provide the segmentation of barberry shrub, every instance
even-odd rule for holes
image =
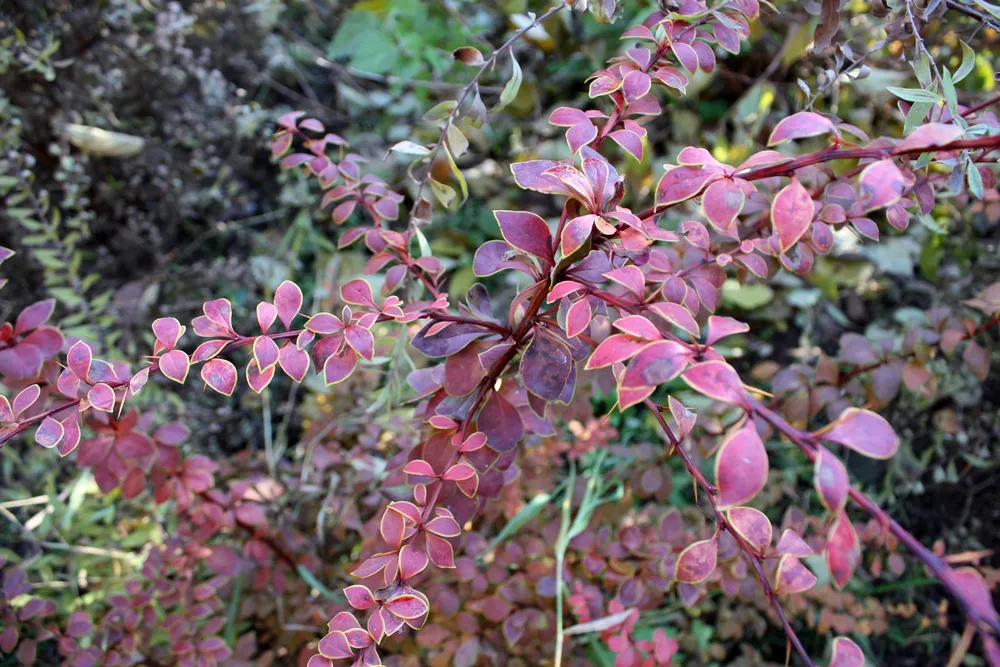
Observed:
[[[234,644],[219,594],[251,561],[255,589],[284,592],[290,573],[320,588],[312,574],[319,560],[301,548],[302,537],[271,523],[266,506],[280,490],[237,478],[228,465],[181,448],[191,435],[181,423],[160,424],[127,406],[157,374],[180,385],[192,380],[229,397],[241,381],[260,394],[282,373],[298,384],[316,372],[328,387],[410,357],[381,353],[385,337],[403,337],[427,361],[407,374],[413,420],[376,498],[390,498],[366,520],[347,519],[368,536],[341,596],[326,590],[337,608],[308,660],[309,667],[382,664],[378,648],[412,632],[431,662],[561,661],[578,635],[599,634],[619,665],[671,665],[681,645],[661,628],[645,634],[639,620],[672,596],[692,606],[713,590],[763,601],[801,664],[815,665],[786,611],[819,583],[809,558],[821,554],[830,585],[845,588],[863,560],[863,547],[903,551],[941,584],[965,616],[964,653],[977,633],[987,662],[1000,666],[999,620],[984,576],[926,547],[854,484],[841,456],[848,450],[873,459],[890,459],[900,447],[896,429],[879,413],[901,390],[934,391],[929,358],[956,350],[982,381],[989,371],[988,334],[1000,321],[1000,282],[953,309],[935,308],[895,346],[876,348],[863,336],[845,335],[839,355],[744,379],[725,356],[725,340],[748,333],[749,324],[718,313],[724,281],[769,281],[781,272],[805,276],[844,232],[877,242],[881,221],[898,231],[930,212],[940,197],[994,189],[1000,125],[989,104],[959,105],[954,86],[972,67],[935,69],[920,89],[898,89],[906,136],[870,138],[859,128],[811,107],[777,121],[762,148],[737,165],[725,164],[708,147],[687,146],[666,166],[652,201],[641,204],[619,169],[648,150],[646,123],[661,113],[660,92],[681,96],[698,71],[711,72],[721,56],[738,53],[762,11],[757,0],[680,0],[655,11],[622,34],[629,47],[589,78],[588,108],[558,107],[548,121],[565,132],[569,158],[511,164],[515,186],[549,197],[562,212],[552,223],[533,210],[495,210],[501,240],[488,241],[474,253],[474,275],[517,274],[518,291],[508,304],[496,304],[478,282],[453,306],[446,290],[447,272],[427,241],[434,200],[449,209],[469,193],[457,161],[470,145],[460,126],[480,126],[489,116],[477,84],[518,39],[550,15],[589,3],[577,0],[539,15],[488,57],[471,46],[456,50],[455,58],[479,70],[467,88],[426,116],[441,130],[436,143],[399,142],[392,151],[411,157],[415,187],[407,223],[396,225],[405,197],[365,169],[346,141],[301,111],[279,117],[271,151],[282,167],[315,177],[335,224],[356,221],[339,236],[341,249],[362,241],[371,256],[364,270],[380,280],[353,279],[339,286],[339,308],[307,313],[301,287],[287,280],[255,308],[253,324],[236,326],[230,301],[211,299],[190,325],[198,346],[182,346],[188,328],[170,316],[154,320],[152,353],[138,369],[98,359],[92,346],[52,327],[53,300],[33,304],[0,329],[0,370],[11,397],[0,395],[0,447],[22,433],[91,469],[100,490],[134,498],[145,492],[177,513],[176,532],[152,552],[97,622],[82,611],[59,623],[44,623],[57,610],[31,592],[19,567],[4,567],[0,647],[29,665],[47,640],[67,664],[220,664],[249,649]],[[771,471],[768,443],[781,439],[810,462],[822,517],[790,511],[778,528],[759,508]],[[625,455],[606,423],[587,419],[591,397],[607,389],[618,411],[647,410],[660,428],[662,444],[641,452],[637,479],[608,480]],[[708,521],[663,508],[675,457],[689,476]],[[591,519],[626,496],[625,486],[653,503],[639,522],[595,529]],[[848,637],[834,638],[826,664],[847,667],[864,665],[863,650]],[[500,109],[517,93],[521,70],[511,56],[512,77],[497,101]],[[615,18],[614,1],[591,6],[600,21]],[[828,145],[809,153],[799,146],[825,140]],[[556,437],[568,421],[572,439]],[[837,3],[822,3],[830,21]],[[159,621],[167,637],[149,632]]]

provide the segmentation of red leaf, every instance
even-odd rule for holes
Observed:
[[[660,340],[662,337],[656,327],[647,319],[639,315],[629,315],[616,320],[613,324],[613,326],[631,337],[643,340],[652,341]]]
[[[871,211],[892,205],[899,201],[907,187],[912,184],[912,178],[907,178],[891,158],[875,162],[865,167],[858,178],[859,201],[864,205],[864,211]]]
[[[332,660],[353,658],[354,654],[350,646],[345,633],[338,631],[331,631],[319,641],[317,649],[322,656]]]
[[[310,366],[310,358],[308,353],[304,350],[299,349],[293,344],[287,343],[280,349],[278,362],[283,371],[295,382],[302,382],[306,375]]]
[[[746,200],[746,194],[740,186],[732,179],[726,178],[715,181],[707,187],[702,198],[702,207],[707,220],[720,232],[729,236],[733,235],[730,230],[742,211]]]
[[[845,513],[841,510],[828,534],[825,552],[826,562],[834,582],[838,589],[844,587],[848,582],[861,559],[860,544],[857,535],[853,526]]]
[[[586,370],[592,370],[606,367],[615,363],[624,362],[639,353],[648,343],[644,341],[637,340],[623,334],[614,334],[602,341],[594,351],[586,364]]]
[[[338,333],[344,330],[346,326],[340,319],[331,313],[321,312],[309,318],[303,327],[308,330],[321,335],[328,335]]]
[[[402,619],[415,619],[420,617],[428,612],[427,603],[421,598],[415,595],[409,594],[402,594],[394,597],[383,604],[383,608],[395,616]]]
[[[905,138],[896,148],[894,152],[898,153],[913,149],[939,147],[950,143],[962,137],[963,131],[961,127],[955,124],[947,123],[929,123],[918,127]]]
[[[850,484],[848,473],[842,462],[825,448],[820,447],[818,456],[816,458],[814,472],[814,483],[821,500],[828,510],[836,514],[844,508],[847,500]]]
[[[620,384],[622,388],[631,389],[645,387],[655,387],[668,382],[680,374],[689,362],[692,355],[687,347],[675,341],[659,341],[647,345],[634,357],[621,377]]]
[[[566,317],[566,328],[565,332],[568,337],[573,338],[579,335],[587,330],[592,319],[592,309],[589,298],[585,297],[575,303],[567,310]]]
[[[830,133],[838,134],[837,130],[832,121],[817,113],[811,112],[799,112],[783,119],[776,125],[768,141],[768,146],[773,146],[790,140],[811,137]]]
[[[171,317],[166,318],[158,318],[152,323],[152,327],[155,337],[166,350],[173,350],[185,330],[176,319]]]
[[[743,426],[731,432],[725,439],[716,455],[715,466],[716,483],[719,494],[719,507],[724,508],[744,504],[753,498],[763,488],[767,481],[769,466],[766,450],[752,419],[747,419]]]
[[[468,46],[456,48],[452,53],[453,58],[461,62],[466,65],[475,66],[481,66],[486,62],[481,52],[474,47]]]
[[[455,568],[454,551],[452,545],[447,540],[428,533],[425,537],[428,556],[433,564],[439,568],[448,569]]]
[[[261,393],[270,383],[275,373],[275,366],[272,366],[262,372],[258,367],[255,361],[251,360],[248,364],[246,370],[246,376],[248,384],[256,393]]]
[[[864,655],[862,651],[854,642],[847,638],[843,637],[834,638],[831,660],[828,667],[864,667],[866,663]]]
[[[661,301],[650,305],[648,308],[671,324],[696,337],[699,335],[700,330],[698,325],[690,311],[682,305],[675,303]]]
[[[279,318],[287,330],[290,328],[292,321],[298,313],[301,307],[303,300],[302,290],[295,283],[286,280],[279,285],[275,292],[273,303],[276,309]]]
[[[546,302],[550,304],[561,299],[567,295],[581,291],[586,291],[586,287],[578,282],[569,280],[565,280],[556,284],[547,296]]]
[[[403,471],[407,474],[432,478],[436,478],[437,476],[432,466],[427,461],[419,459],[408,462]]]
[[[680,582],[690,584],[697,584],[703,582],[711,576],[716,567],[718,551],[718,542],[712,537],[711,539],[695,542],[684,549],[678,556],[675,569],[675,579]]]
[[[817,582],[816,576],[795,557],[791,555],[783,555],[780,560],[775,577],[775,592],[779,594],[790,594],[799,593],[811,589]]]
[[[183,384],[186,380],[190,364],[188,356],[183,350],[171,350],[159,358],[158,362],[161,373],[166,377],[176,382]]]
[[[717,341],[729,336],[747,332],[750,330],[749,325],[730,317],[718,316],[709,316],[708,323],[708,330],[705,345],[711,346]]]
[[[494,214],[504,238],[512,247],[551,263],[552,259],[552,239],[548,226],[540,216],[530,212],[519,211],[497,210]]]
[[[210,359],[201,369],[201,377],[206,384],[214,390],[227,396],[231,396],[237,384],[237,370],[235,366],[227,360],[221,359]]]
[[[573,360],[570,350],[561,340],[537,327],[529,345],[522,355],[520,366],[521,377],[525,388],[541,398],[551,402],[560,396],[573,368]]]
[[[35,433],[35,441],[40,445],[47,448],[53,447],[61,441],[64,435],[65,430],[62,423],[50,417],[46,417],[39,426]]]
[[[353,349],[344,345],[343,348],[332,354],[326,359],[323,369],[325,385],[329,386],[341,382],[349,377],[354,370],[357,364],[357,355]]]
[[[446,481],[459,481],[464,480],[476,475],[476,471],[469,465],[464,463],[460,463],[451,467],[442,475],[442,479]]]
[[[356,279],[347,283],[341,287],[341,297],[343,301],[349,304],[376,308],[376,306],[370,284],[364,279]]]
[[[694,197],[711,181],[723,177],[720,169],[709,167],[679,166],[671,169],[665,173],[658,183],[656,193],[656,207],[660,207],[685,201]]]
[[[746,398],[739,375],[729,364],[723,361],[708,361],[693,365],[684,373],[683,378],[692,388],[702,394],[714,399],[743,406],[746,406]]]
[[[514,449],[522,438],[524,429],[520,415],[515,407],[504,397],[494,392],[480,411],[478,417],[478,429],[486,434],[488,439],[487,446],[496,452],[503,453]]]
[[[881,416],[871,411],[852,407],[845,410],[831,425],[816,434],[821,440],[841,444],[872,458],[885,459],[892,457],[898,449],[899,443],[898,437],[890,424]]]
[[[14,327],[14,335],[18,336],[33,330],[46,323],[50,317],[54,309],[55,303],[55,299],[47,299],[35,303],[27,307],[21,311],[16,320]]]
[[[429,562],[429,558],[425,553],[420,551],[409,545],[404,545],[400,551],[399,556],[399,571],[400,579],[405,582],[423,571],[427,566]]]
[[[812,555],[814,553],[811,547],[796,533],[790,529],[786,529],[779,540],[775,550],[775,555],[780,555],[789,554],[798,557],[804,557]]]
[[[771,216],[773,228],[777,234],[781,251],[786,252],[805,234],[813,220],[814,208],[814,203],[808,192],[797,179],[793,178],[791,183],[782,189],[774,198],[771,208]]]
[[[102,383],[98,383],[91,388],[88,392],[88,400],[94,408],[101,411],[111,413],[114,407],[115,399],[114,391],[109,385]]]
[[[727,519],[731,528],[746,542],[755,549],[757,555],[763,556],[770,545],[773,529],[771,524],[767,517],[761,511],[747,507],[734,507],[726,512]]]
[[[258,368],[265,370],[271,368],[278,362],[279,354],[279,350],[276,343],[269,336],[263,335],[255,338],[253,345],[253,356],[257,364]]]

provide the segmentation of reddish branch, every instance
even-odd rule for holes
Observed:
[[[777,594],[771,585],[763,569],[763,557],[754,550],[740,535],[737,530],[732,530],[724,513],[717,508],[717,488],[708,482],[683,448],[680,441],[672,431],[662,414],[662,409],[647,398],[645,404],[655,417],[671,444],[673,453],[678,453],[688,472],[707,496],[719,530],[723,530],[729,533],[737,544],[754,570],[767,599],[777,614],[789,643],[796,651],[808,667],[814,667],[815,665],[791,625],[782,607]]]
[[[980,628],[987,626],[1000,635],[1000,621],[993,617],[987,617],[980,613],[979,608],[959,583],[952,568],[942,559],[925,547],[920,541],[894,520],[868,497],[852,485],[849,489],[849,495],[858,505],[890,531],[892,535],[908,548],[942,583],[950,594],[961,606],[968,620]],[[799,448],[811,461],[815,460],[819,450],[819,444],[814,436],[793,426],[758,400],[749,397],[752,412],[757,415]]]

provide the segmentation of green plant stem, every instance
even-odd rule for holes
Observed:
[[[561,667],[564,642],[563,594],[563,574],[566,549],[568,545],[568,533],[570,525],[573,491],[575,484],[575,466],[571,464],[570,473],[567,489],[561,504],[561,515],[560,530],[555,549],[556,571],[555,575],[556,581],[556,628],[555,649],[553,663],[554,667]]]

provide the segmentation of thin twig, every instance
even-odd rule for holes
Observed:
[[[674,452],[681,456],[683,462],[690,475],[705,492],[712,509],[718,528],[729,533],[733,538],[754,570],[767,599],[776,613],[782,625],[788,641],[808,667],[816,667],[814,663],[792,627],[782,607],[777,595],[771,585],[762,567],[763,558],[734,530],[730,528],[726,517],[718,508],[716,498],[717,489],[709,483],[684,451],[680,441],[670,428],[662,414],[660,408],[647,398],[645,404],[652,412],[670,443]]]
[[[429,164],[422,177],[416,182],[417,188],[409,215],[409,224],[411,228],[415,225],[414,221],[423,196],[423,192],[430,176],[430,167],[446,141],[448,130],[458,118],[463,103],[472,90],[479,88],[478,83],[488,70],[494,66],[499,55],[511,48],[514,43],[529,31],[566,7],[565,3],[554,6],[525,26],[514,33],[506,42],[487,57],[476,74],[463,88],[457,98],[455,106],[445,121],[437,141],[430,149],[430,153],[423,159]]]

